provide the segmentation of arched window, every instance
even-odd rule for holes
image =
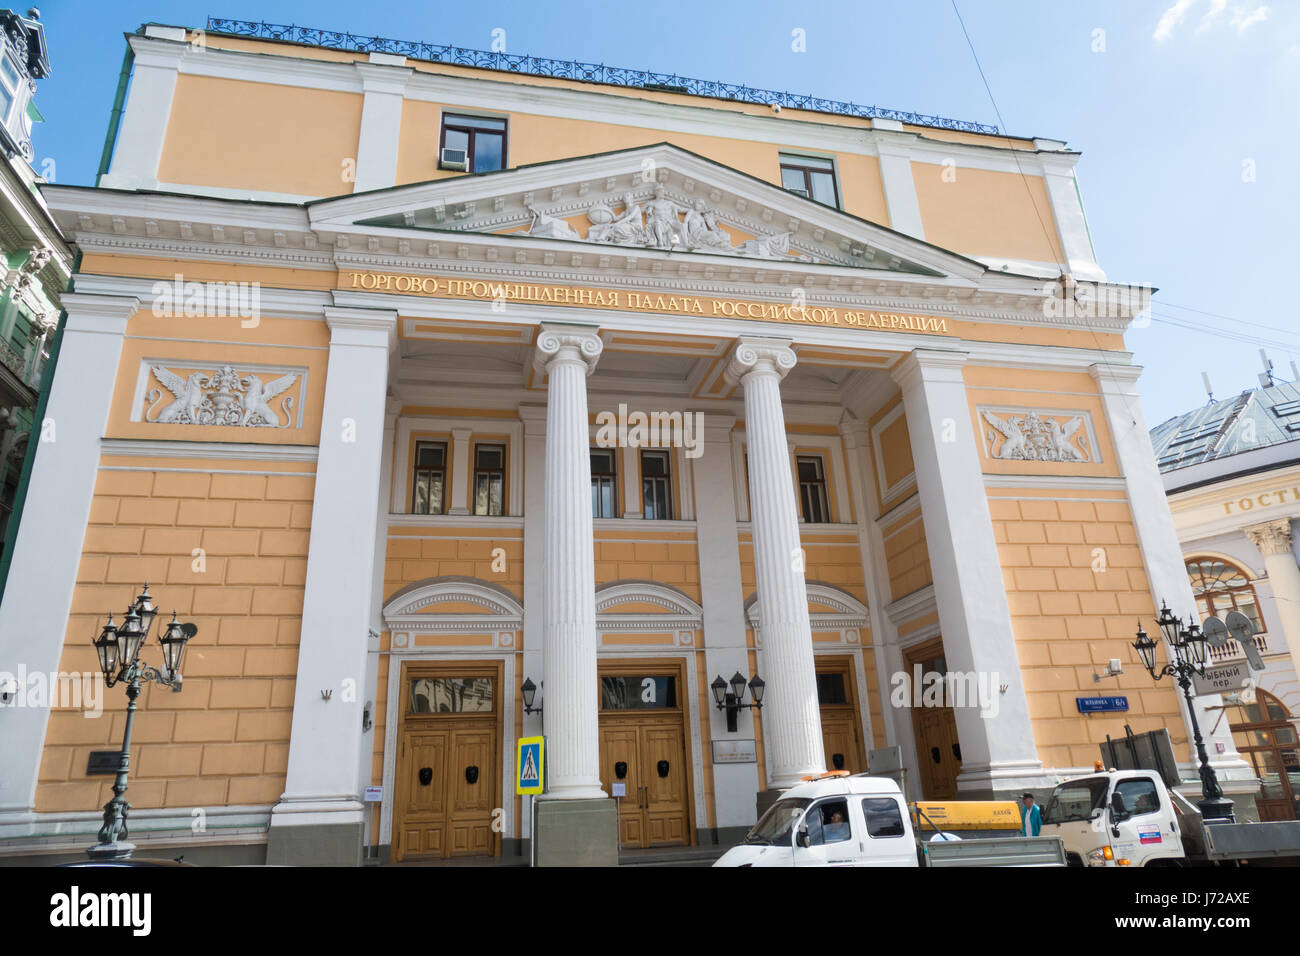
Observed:
[[[1224,618],[1229,611],[1237,610],[1250,619],[1258,635],[1266,631],[1265,623],[1260,612],[1255,590],[1247,574],[1242,568],[1218,558],[1206,557],[1188,559],[1186,566],[1202,620],[1211,616]]]
[[[1254,703],[1233,702],[1233,697],[1229,695],[1225,709],[1237,751],[1252,763],[1256,775],[1263,783],[1256,801],[1261,821],[1300,819],[1300,744],[1288,710],[1278,698],[1264,690],[1256,690]]]

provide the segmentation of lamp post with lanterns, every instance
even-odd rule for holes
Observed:
[[[765,683],[757,674],[747,682],[744,676],[737,671],[728,683],[719,674],[710,685],[718,711],[726,710],[727,728],[729,732],[734,733],[738,731],[738,716],[741,709],[755,708],[761,710],[765,687]],[[747,703],[742,702],[747,685],[753,702]]]
[[[1137,651],[1145,668],[1157,682],[1165,675],[1173,676],[1184,692],[1200,765],[1199,769],[1202,785],[1202,800],[1197,804],[1205,822],[1235,822],[1233,803],[1223,795],[1214,770],[1211,766],[1197,720],[1191,691],[1193,675],[1205,677],[1207,654],[1206,637],[1193,619],[1185,627],[1163,602],[1157,624],[1167,645],[1170,662],[1157,668],[1155,657],[1158,644],[1142,630],[1140,622],[1134,647]]]
[[[197,632],[195,624],[178,622],[175,612],[158,641],[163,655],[163,671],[141,661],[138,656],[147,641],[158,609],[145,583],[141,593],[128,608],[120,626],[114,624],[111,613],[98,638],[92,640],[107,687],[125,682],[128,702],[124,733],[118,768],[113,788],[114,796],[104,807],[104,821],[99,833],[99,843],[86,851],[95,860],[128,859],[135,847],[125,840],[128,834],[126,820],[130,807],[123,797],[127,789],[131,738],[136,705],[143,682],[151,681],[180,691],[182,679],[180,664],[186,645]]]

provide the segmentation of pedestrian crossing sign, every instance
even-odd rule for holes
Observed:
[[[518,748],[516,794],[541,794],[544,790],[544,737],[538,736],[518,739]]]

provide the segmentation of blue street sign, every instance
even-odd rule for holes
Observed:
[[[544,792],[544,737],[520,738],[518,742],[516,794],[540,794]]]
[[[1077,710],[1082,713],[1125,711],[1129,710],[1128,700],[1126,696],[1103,696],[1101,697],[1082,697],[1076,698]]]

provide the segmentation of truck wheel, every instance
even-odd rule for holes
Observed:
[[[1082,857],[1078,854],[1074,853],[1067,853],[1066,856],[1067,862],[1067,866],[1083,868],[1084,864]]]

